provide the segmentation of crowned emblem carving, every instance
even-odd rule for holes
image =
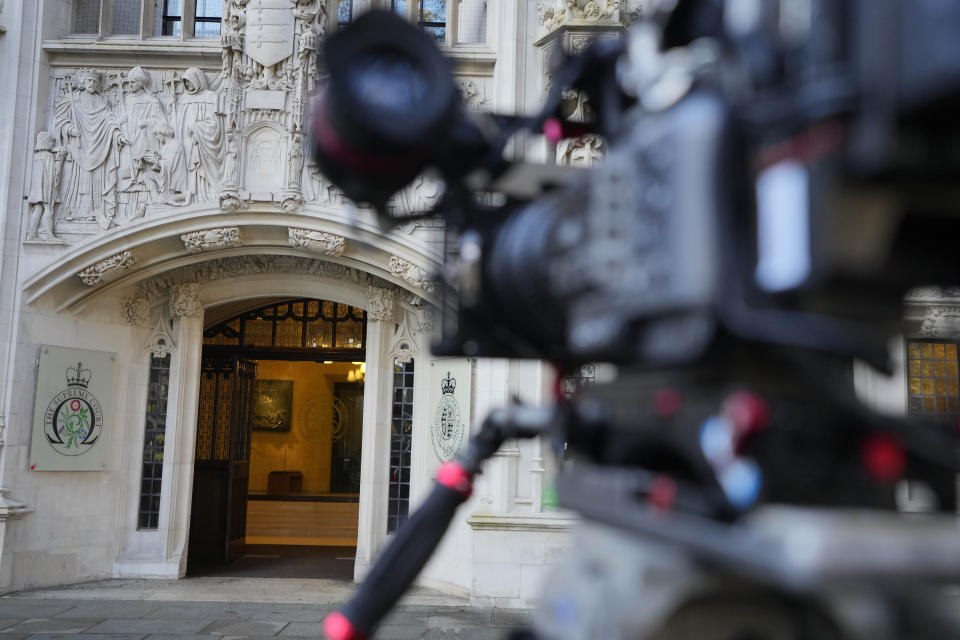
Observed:
[[[240,228],[235,226],[220,227],[184,234],[180,236],[188,253],[195,254],[214,250],[239,247],[241,243]]]
[[[119,278],[122,272],[135,266],[140,263],[139,255],[131,250],[126,250],[104,259],[81,271],[77,275],[87,286],[93,286]]]

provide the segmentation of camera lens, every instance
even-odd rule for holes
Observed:
[[[409,58],[396,55],[388,51],[373,51],[351,62],[347,77],[347,88],[357,101],[361,102],[369,108],[381,111],[384,118],[403,119],[410,117],[421,107],[429,92],[428,82],[424,75],[422,68]]]
[[[398,16],[386,11],[370,11],[324,42],[324,62],[330,75],[324,92],[314,109],[312,131],[315,158],[323,173],[353,201],[369,203],[383,213],[389,198],[421,172],[445,141],[457,115],[457,93],[449,63],[428,36]]]

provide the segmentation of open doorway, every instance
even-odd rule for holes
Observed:
[[[284,577],[322,577],[352,579],[358,524],[366,321],[363,310],[328,301],[299,299],[269,303],[218,320],[216,313],[205,331],[199,399],[193,498],[187,572],[192,575]]]

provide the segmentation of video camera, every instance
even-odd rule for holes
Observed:
[[[637,536],[668,543],[717,571],[793,593],[832,580],[830,552],[799,565],[761,534],[796,526],[797,513],[753,518],[766,505],[894,510],[897,481],[923,482],[937,498],[935,509],[948,514],[956,508],[956,430],[940,424],[875,415],[856,402],[847,372],[854,357],[889,370],[888,339],[901,331],[903,295],[913,286],[955,283],[960,277],[960,256],[954,246],[960,223],[960,3],[936,0],[651,0],[644,21],[620,41],[596,41],[581,53],[555,60],[545,106],[533,116],[470,113],[459,103],[450,66],[425,35],[391,14],[371,12],[325,43],[328,84],[313,113],[314,151],[320,168],[354,201],[369,203],[389,225],[388,199],[426,169],[440,174],[446,187],[438,206],[419,215],[443,215],[448,233],[435,354],[548,359],[563,373],[597,360],[620,366],[618,380],[592,386],[532,418],[529,407],[490,417],[461,462],[468,477],[501,439],[549,432],[572,460],[557,481],[561,504],[606,528],[589,534],[639,565]],[[603,160],[589,169],[529,164],[506,157],[514,137],[540,135],[550,144],[587,135],[600,136],[610,147]],[[887,566],[890,575],[925,579],[960,575],[960,562],[920,552]],[[566,579],[550,582],[555,600],[600,607],[576,585],[591,577],[567,566]],[[548,614],[537,626],[544,637],[582,637],[559,622]],[[865,581],[875,557],[866,555],[840,581]],[[806,515],[844,540],[844,526],[816,511]],[[906,545],[910,535],[881,518],[876,527]],[[572,118],[563,99],[574,91],[584,107]],[[388,548],[383,565],[400,558],[400,539]],[[925,617],[920,637],[936,637]],[[666,524],[655,515],[663,508],[673,514]],[[391,579],[374,570],[368,583]]]

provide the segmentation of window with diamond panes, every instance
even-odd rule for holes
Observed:
[[[154,529],[158,527],[164,454],[166,415],[169,383],[170,363],[171,357],[168,355],[162,358],[151,357],[145,423],[145,432],[143,449],[141,490],[138,517],[138,529]]]
[[[387,533],[395,533],[408,516],[411,461],[411,450],[413,434],[412,418],[413,412],[414,361],[403,363],[395,360],[394,364],[390,454],[390,466]]]
[[[960,410],[960,375],[958,375],[958,343],[950,342],[922,341],[909,341],[907,346],[908,370],[908,408],[910,413],[936,417],[950,418],[957,415]]]

